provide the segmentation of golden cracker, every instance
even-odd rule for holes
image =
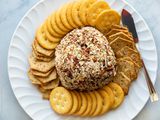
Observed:
[[[110,89],[107,85],[102,88],[102,89],[106,91],[108,94],[109,95],[111,104],[110,103],[110,108],[112,108],[112,106],[114,103],[114,97],[115,97],[111,89],[111,87]]]
[[[113,92],[113,93],[115,97],[114,103],[112,107],[113,109],[117,108],[121,103],[122,105],[122,103],[124,99],[124,93],[121,87],[117,84],[112,82],[113,83],[109,83],[108,86],[109,87],[110,87]]]
[[[53,89],[50,95],[50,102],[52,109],[56,112],[60,114],[67,114],[71,109],[73,105],[73,101],[71,93],[66,89],[63,87],[55,87],[57,88]]]
[[[73,29],[72,25],[70,25],[68,20],[67,17],[67,9],[69,5],[68,3],[64,5],[63,6],[63,7],[60,12],[60,17],[63,24],[67,29],[72,30]]]
[[[62,38],[57,38],[53,37],[47,30],[45,32],[46,38],[50,41],[54,43],[59,43],[61,39]]]
[[[91,116],[95,111],[97,107],[97,101],[96,96],[94,92],[89,92],[90,97],[91,95],[92,103],[92,108],[89,113],[89,116]]]
[[[40,53],[36,50],[35,46],[34,42],[35,44],[35,40],[32,44],[32,52],[37,56],[41,57],[46,56]]]
[[[98,92],[101,96],[103,100],[103,105],[102,110],[100,114],[101,115],[105,113],[110,109],[111,103],[109,95],[105,90],[101,89],[99,89]]]
[[[49,31],[47,27],[48,27],[47,24],[49,23],[45,22],[44,24],[45,28],[44,26],[45,30],[44,30],[46,38],[50,41],[54,43],[56,43],[60,41],[62,36],[60,37],[56,37],[52,35]],[[49,21],[51,17],[49,15],[48,20]],[[51,25],[50,26],[51,28]]]
[[[87,19],[87,23],[88,21],[89,25],[94,26],[96,25],[96,20],[99,14],[103,11],[107,9],[110,9],[109,5],[104,1],[103,0],[99,0],[95,2],[94,2],[88,10]]]
[[[103,100],[100,94],[96,91],[94,91],[94,92],[96,96],[97,107],[93,114],[90,116],[95,116],[100,115],[101,112],[103,107]]]
[[[49,71],[50,70],[55,66],[55,62],[54,59],[49,62],[40,61],[36,60],[32,55],[29,57],[29,61],[30,67],[32,70],[36,70],[41,72],[45,72],[44,73]]]
[[[41,26],[40,25],[40,29],[39,27],[36,35],[36,38],[38,42],[43,48],[51,50],[55,49],[55,48],[58,44],[59,43],[54,43],[49,41],[46,37],[45,35],[44,28],[42,28],[45,27],[44,25],[43,27]]]
[[[57,87],[58,87],[58,86],[60,82],[58,78],[56,79],[51,81],[46,84],[42,85],[44,84],[41,84],[41,87],[46,90],[51,90]]]
[[[34,40],[34,41],[33,45],[32,45],[35,51],[38,51],[36,52],[43,56],[49,57],[53,57],[54,56],[55,50],[49,50],[45,49],[38,44],[37,40]]]
[[[56,22],[56,13],[54,12],[51,16],[51,26],[53,30],[59,34],[60,34],[60,38],[64,36],[66,33],[65,31],[61,30]]]
[[[42,77],[36,76],[37,79],[43,83],[47,83],[53,81],[57,79],[57,73],[55,69],[53,69],[50,74],[46,77]]]
[[[84,26],[79,16],[79,11],[81,3],[81,1],[75,1],[73,2],[72,11],[72,18],[75,24],[76,22],[77,26],[81,26],[80,27]]]
[[[37,76],[40,77],[46,77],[50,75],[52,71],[52,70],[49,71],[45,73],[35,70],[33,70],[31,69],[32,74],[37,77]]]
[[[90,95],[87,91],[86,93],[84,93],[86,97],[88,102],[86,111],[80,116],[89,116],[89,114],[92,109],[92,100]]]
[[[122,32],[127,35],[129,36],[130,35],[128,30],[125,30],[112,28],[112,29],[104,35],[107,37],[108,37],[117,33]]]
[[[109,36],[109,40],[108,38],[109,44],[111,42],[118,37],[120,37],[124,39],[126,39],[132,41],[133,41],[133,38],[132,38],[128,35],[122,32],[119,32],[115,34]]]
[[[56,37],[60,38],[64,35],[60,33],[62,32],[57,32],[58,30],[54,28],[56,27],[52,27],[52,22],[56,22],[55,21],[54,15],[55,16],[53,12],[53,15],[50,15],[45,22],[47,31],[53,36]]]
[[[75,113],[73,114],[76,115],[77,115],[77,113],[81,107],[82,103],[82,99],[79,92],[75,91],[74,92],[78,99],[78,107]]]
[[[117,58],[124,57],[130,57],[137,65],[138,63],[138,65],[140,69],[143,65],[142,64],[141,57],[139,53],[136,49],[128,47],[129,46],[124,46],[123,48],[116,52],[116,56]]]
[[[137,76],[138,77],[139,70],[142,68],[134,61],[129,57],[125,57],[127,56],[123,57],[123,59],[131,62],[134,63],[135,69]]]
[[[75,113],[79,105],[78,102],[78,96],[73,92],[75,91],[68,91],[71,93],[73,101],[73,105],[71,109],[68,114],[72,115],[73,114]]]
[[[33,84],[37,85],[41,85],[41,82],[37,79],[35,77],[32,73],[30,69],[28,72],[28,76],[32,83]]]
[[[49,62],[54,58],[44,57],[46,56],[41,56],[37,55],[36,51],[33,49],[32,51],[32,55],[36,60],[45,62]]]
[[[124,26],[114,24],[113,26],[112,24],[112,29],[117,29],[124,30],[128,30],[128,28]]]
[[[77,26],[72,17],[72,15],[73,1],[72,3],[71,1],[68,5],[67,10],[67,19],[70,25],[74,28],[78,28],[78,24]]]
[[[119,72],[123,72],[127,77],[131,79],[131,81],[135,80],[137,77],[137,73],[136,72],[134,63],[130,61],[126,60],[122,58],[118,58],[120,59],[117,59],[117,71]]]
[[[95,24],[97,29],[101,31],[103,33],[105,33],[110,30],[112,25],[117,24],[119,25],[120,23],[120,15],[115,10],[109,9],[111,10],[105,10],[100,13],[97,18]]]
[[[57,25],[60,29],[66,33],[67,33],[71,30],[69,29],[64,26],[60,17],[60,12],[62,8],[63,10],[63,7],[59,8],[55,13],[55,21]]]
[[[119,38],[117,38],[110,43],[111,48],[112,48],[115,53],[124,47],[127,46],[130,48],[135,49],[135,45],[134,42],[132,42],[128,40],[118,37]]]
[[[88,105],[87,99],[83,92],[79,92],[79,93],[81,97],[82,102],[80,108],[75,114],[75,115],[79,115],[80,116],[84,113],[87,108],[87,103]]]
[[[129,94],[128,93],[131,82],[131,79],[126,76],[123,72],[118,72],[114,78],[113,76],[113,82],[118,84],[123,90],[125,95]]]
[[[84,25],[88,25],[87,18],[88,9],[89,9],[91,5],[97,1],[98,0],[82,0],[81,3],[79,11],[79,16],[81,20]]]

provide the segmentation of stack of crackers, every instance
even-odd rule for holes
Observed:
[[[53,110],[60,114],[70,115],[87,116],[94,116],[101,115],[105,113],[109,110],[117,107],[123,102],[124,96],[128,94],[130,83],[137,78],[139,71],[142,67],[142,63],[140,55],[136,48],[132,35],[126,27],[120,26],[120,16],[115,10],[111,9],[109,5],[103,0],[78,0],[66,4],[51,14],[45,21],[37,30],[34,42],[32,44],[32,53],[29,58],[29,62],[30,66],[28,73],[28,75],[32,83],[37,86],[39,90],[42,94],[44,99],[49,99]],[[94,91],[88,92],[71,91],[66,89],[63,87],[58,87],[60,83],[55,67],[55,63],[54,59],[55,51],[56,46],[59,44],[61,39],[68,33],[72,30],[84,26],[91,26],[96,28],[102,32],[107,38],[116,56],[117,60],[117,72],[116,76],[110,78],[113,82],[106,86],[100,89]]]
[[[137,79],[138,74],[140,69],[141,69],[142,65],[142,63],[140,55],[138,51],[135,46],[134,40],[131,33],[130,33],[126,27],[124,27],[117,25],[113,25],[111,29],[106,35],[110,44],[116,56],[117,60],[117,73],[115,77],[112,78],[110,78],[114,80],[112,81],[120,85],[124,91],[124,92],[127,96],[129,89],[129,87],[132,81],[136,79]]]
[[[86,26],[90,26],[95,27],[102,32],[106,31],[110,31],[109,30],[112,24],[120,24],[120,15],[114,10],[110,8],[110,7],[105,1],[101,0],[79,0],[75,1],[68,3],[65,4],[57,10],[52,13],[38,29],[36,34],[36,38],[38,42],[42,47],[46,49],[53,50],[59,43],[62,38],[73,29],[82,27]]]
[[[108,31],[110,28],[112,24],[120,24],[120,15],[114,10],[110,8],[110,7],[105,1],[101,0],[78,0],[65,4],[57,10],[52,13],[37,30],[35,37],[35,39],[32,45],[32,54],[29,59],[30,68],[28,74],[33,84],[37,85],[43,95],[43,97],[48,99],[48,96],[50,92],[54,87],[58,86],[59,80],[58,80],[56,71],[54,65],[54,55],[56,46],[57,46],[62,38],[73,29],[85,26],[91,26],[95,27],[101,31]]]
[[[44,99],[49,99],[49,97],[51,90],[59,85],[59,81],[55,67],[54,56],[54,50],[48,50],[39,45],[40,44],[36,41],[38,40],[34,40],[33,44],[32,45],[32,53],[29,59],[30,68],[28,72],[28,75],[32,83],[37,86],[40,91],[42,94]]]
[[[82,92],[72,91],[68,90],[63,87],[58,87],[54,89],[51,93],[50,98],[50,102],[53,110],[59,114],[66,115],[74,115],[83,117],[88,116],[95,116],[102,115],[109,111],[109,110],[117,108],[123,101],[124,99],[124,93],[122,89],[118,84],[114,83],[109,83],[108,85],[98,90],[90,92]]]

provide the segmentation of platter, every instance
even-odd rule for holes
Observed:
[[[49,101],[43,100],[41,97],[41,95],[34,85],[32,85],[27,75],[27,72],[29,67],[28,58],[32,50],[31,45],[33,41],[36,31],[38,27],[47,17],[53,11],[63,4],[67,2],[67,0],[61,0],[61,2],[57,2],[54,0],[42,0],[32,7],[24,16],[18,25],[14,33],[10,44],[8,58],[8,69],[9,77],[13,91],[19,103],[26,112],[32,119],[39,120],[48,120],[73,119],[73,117],[69,116],[60,116],[53,112],[49,104]],[[122,9],[124,8],[129,11],[132,15],[134,19],[140,42],[139,44],[140,52],[145,63],[153,83],[155,83],[156,79],[157,69],[157,53],[153,37],[151,32],[147,25],[141,16],[127,3],[123,1],[115,0],[106,0],[112,8],[121,13]],[[74,119],[98,119],[117,120],[118,117],[121,120],[129,120],[134,118],[142,109],[146,103],[149,97],[148,91],[144,76],[141,70],[136,81],[133,82],[130,88],[129,94],[126,97],[122,105],[117,109],[106,114],[105,115],[93,118],[84,118],[74,117]]]

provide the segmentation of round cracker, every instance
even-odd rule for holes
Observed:
[[[105,113],[109,110],[111,105],[110,98],[108,94],[105,90],[100,89],[99,91],[98,89],[98,92],[101,96],[103,100],[103,105],[101,113],[100,112],[101,115]]]
[[[89,93],[85,93],[85,95],[87,99],[88,102],[86,111],[81,115],[83,116],[89,116],[89,114],[92,109],[92,101],[91,97]]]
[[[45,23],[46,25],[47,30],[52,36],[57,37],[62,37],[63,34],[56,32],[57,28],[56,31],[54,27],[53,29],[52,26],[51,22],[53,22],[55,18],[52,18],[52,16],[49,16]],[[54,13],[53,12],[53,14],[54,14]]]
[[[80,6],[79,12],[79,16],[81,20],[84,25],[88,25],[87,18],[87,16],[88,10],[93,3],[97,1],[98,0],[82,0],[82,2]]]
[[[73,105],[73,101],[71,93],[66,89],[63,87],[55,87],[57,88],[53,89],[50,95],[50,102],[52,109],[56,112],[60,114],[67,114],[71,109]]]
[[[42,47],[46,49],[52,50],[60,43],[55,43],[51,42],[47,39],[46,39],[44,30],[43,26],[39,26],[41,27],[39,28],[38,29],[36,36],[38,42]],[[44,27],[45,27],[45,26],[44,25]]]
[[[75,113],[78,107],[79,107],[78,102],[78,98],[76,94],[72,91],[69,92],[71,93],[73,100],[73,105],[69,113],[67,114],[71,114],[70,115]]]
[[[53,36],[46,30],[45,29],[45,34],[47,39],[52,42],[55,43],[59,43],[61,39],[62,38],[57,38]]]
[[[109,5],[104,1],[102,0],[98,0],[100,1],[97,1],[91,5],[91,6],[88,11],[87,18],[87,23],[88,21],[89,25],[94,26],[96,25],[96,20],[99,14],[103,11],[107,9],[110,9]]]
[[[112,90],[115,97],[114,98],[114,105],[113,103],[112,108],[116,109],[114,108],[116,108],[123,102],[124,98],[124,93],[121,87],[117,84],[112,82],[113,83],[109,83],[108,85],[111,89]]]
[[[92,103],[92,109],[90,111],[89,116],[91,116],[95,111],[97,107],[97,100],[96,96],[94,92],[89,92],[90,97],[91,95]]]
[[[79,110],[82,104],[82,99],[79,92],[75,91],[74,92],[76,95],[78,99],[78,107],[75,113],[73,114],[77,115],[77,113]]]
[[[60,37],[63,37],[66,33],[66,32],[60,29],[56,22],[56,13],[54,12],[51,16],[51,26],[54,31],[61,35]]]
[[[79,11],[81,3],[81,1],[75,1],[73,2],[72,11],[72,17],[73,21],[78,25],[76,26],[82,27],[80,26],[84,26],[79,16]]]
[[[66,32],[66,33],[70,31],[68,28],[66,28],[62,22],[62,21],[60,17],[60,12],[62,8],[63,10],[63,7],[59,8],[55,13],[55,20],[57,25],[62,31]]]
[[[55,43],[59,42],[61,38],[60,37],[56,37],[51,34],[48,29],[48,22],[50,19],[50,17],[49,17],[44,24],[45,28],[44,26],[44,31],[47,39],[52,42]],[[50,27],[51,27],[51,26],[50,25]],[[61,37],[62,37],[62,36],[61,35]]]
[[[69,5],[70,4],[66,4],[62,7],[64,8],[60,10],[60,17],[62,22],[67,29],[72,30],[73,28],[71,24],[69,24],[67,17],[67,9]]]
[[[102,110],[103,106],[103,100],[100,94],[96,91],[94,91],[94,93],[96,97],[96,103],[97,101],[96,105],[97,103],[96,109],[92,115],[90,116],[96,116],[100,114]]]
[[[79,92],[79,93],[81,97],[82,102],[80,108],[75,114],[75,115],[79,115],[80,116],[84,113],[87,108],[87,103],[88,105],[87,99],[84,93],[83,92]]]
[[[55,37],[48,31],[47,26],[47,22],[45,22],[44,25],[45,25],[44,30],[45,34],[47,39],[52,42],[55,43],[59,42],[61,38]]]
[[[72,12],[73,2],[72,2],[68,4],[67,9],[67,19],[70,25],[74,28],[78,28],[78,25],[77,27],[76,22],[75,24],[72,18]]]
[[[114,97],[115,97],[110,87],[106,86],[105,85],[102,89],[106,91],[108,94],[110,98],[111,105],[110,108],[112,108],[112,106],[114,103]]]
[[[99,14],[99,16],[97,18],[95,24],[96,22],[96,26],[102,33],[103,31],[108,32],[111,28],[111,26],[115,24],[118,25],[120,24],[120,15],[114,10],[110,10],[112,9],[108,10],[105,10]]]

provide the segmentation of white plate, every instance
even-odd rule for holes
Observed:
[[[31,83],[27,75],[27,71],[29,67],[28,61],[28,57],[31,53],[31,45],[33,41],[36,29],[46,18],[52,11],[57,9],[61,5],[69,0],[59,0],[61,1],[53,0],[41,0],[29,10],[22,19],[16,29],[11,41],[8,58],[8,69],[9,77],[13,91],[19,103],[29,116],[35,120],[60,120],[68,119],[72,120],[74,117],[69,117],[65,116],[65,117],[58,115],[50,108],[49,101],[41,99],[41,95],[35,87]],[[106,0],[114,10],[115,9],[120,12],[124,8],[128,10],[132,15],[134,19],[138,34],[140,42],[140,50],[153,83],[155,83],[156,79],[157,69],[157,55],[155,43],[151,32],[145,22],[139,14],[127,3],[123,1],[117,0]],[[126,96],[124,101],[122,105],[118,109],[111,111],[103,116],[99,117],[92,118],[92,119],[107,120],[129,120],[134,118],[142,109],[146,103],[149,97],[147,86],[143,75],[141,71],[138,78],[133,84],[132,82],[128,96]],[[75,119],[83,119],[77,117]],[[89,119],[88,117],[84,119]]]

